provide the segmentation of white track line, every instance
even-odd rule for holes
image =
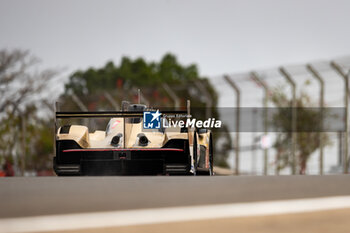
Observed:
[[[350,196],[339,196],[335,197],[314,198],[306,199],[286,200],[243,203],[196,206],[180,207],[145,209],[134,210],[101,212],[55,215],[28,217],[0,219],[0,232],[29,232],[52,231],[74,230],[92,228],[110,227],[127,226],[145,224],[153,224],[171,222],[187,221],[211,219],[274,215],[339,209],[346,208],[350,208]]]

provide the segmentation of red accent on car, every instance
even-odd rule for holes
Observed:
[[[135,148],[131,149],[71,149],[63,150],[63,152],[75,152],[90,151],[92,152],[97,151],[174,151],[181,152],[185,151],[183,149],[169,148],[143,148],[137,149],[139,148]]]

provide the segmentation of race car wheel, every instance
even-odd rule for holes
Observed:
[[[214,175],[213,167],[214,153],[213,142],[212,138],[212,134],[210,134],[209,143],[209,172],[210,176]]]

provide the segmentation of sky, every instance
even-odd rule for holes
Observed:
[[[252,69],[264,69],[284,64],[295,64],[324,59],[328,59],[350,55],[350,32],[348,24],[350,20],[350,1],[344,0],[229,0],[151,0],[147,1],[137,0],[0,0],[0,49],[6,48],[10,49],[17,48],[28,49],[42,61],[41,65],[46,68],[65,68],[68,73],[78,69],[85,69],[91,66],[100,67],[110,60],[119,63],[122,56],[128,56],[135,58],[141,56],[150,61],[158,60],[167,52],[173,52],[183,64],[197,63],[201,75],[210,76],[248,71]]]

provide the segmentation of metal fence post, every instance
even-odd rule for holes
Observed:
[[[181,108],[180,107],[180,99],[170,87],[165,83],[163,83],[162,86],[163,88],[168,94],[172,99],[174,103],[174,107],[177,109]]]
[[[282,67],[280,67],[279,70],[280,72],[286,79],[291,86],[292,88],[292,101],[291,105],[292,109],[292,124],[291,122],[292,130],[292,173],[293,175],[296,174],[296,150],[297,136],[296,132],[297,128],[297,120],[296,97],[296,84],[289,73]]]
[[[315,68],[310,64],[307,64],[307,69],[312,75],[315,78],[319,81],[320,85],[320,90],[319,105],[321,112],[320,111],[321,124],[321,128],[319,134],[320,151],[319,164],[319,172],[321,176],[323,173],[323,159],[324,155],[323,154],[324,150],[323,133],[322,135],[324,123],[323,125],[324,117],[324,109],[323,111],[324,105],[324,82],[322,78]]]
[[[266,83],[261,79],[257,73],[253,71],[253,72],[250,73],[253,80],[261,86],[264,90],[263,106],[264,108],[264,136],[266,137],[267,134],[268,124],[267,118],[268,114],[268,101],[269,89]],[[268,167],[268,149],[266,148],[264,148],[264,175],[267,175]]]
[[[349,120],[348,107],[349,109],[348,103],[349,93],[349,89],[348,82],[349,84],[348,76],[344,73],[339,65],[333,61],[330,63],[332,68],[344,79],[345,85],[345,93],[344,97],[345,107],[345,141],[344,146],[343,165],[343,171],[344,173],[348,173],[348,148],[349,124]]]
[[[119,110],[120,108],[118,104],[110,94],[109,92],[105,91],[104,94],[105,97],[115,110]]]
[[[234,81],[233,81],[229,78],[230,77],[225,75],[224,78],[228,83],[234,90],[236,94],[236,109],[237,107],[236,116],[236,133],[235,152],[236,155],[235,160],[235,174],[238,175],[239,175],[239,149],[240,151],[239,144],[239,134],[240,128],[239,130],[240,122],[240,90],[239,88]]]
[[[204,95],[206,99],[206,109],[205,113],[207,120],[212,114],[212,107],[213,103],[211,95],[208,92],[202,82],[198,81],[196,81],[195,84],[202,94],[204,94]]]
[[[88,109],[80,99],[75,93],[72,93],[72,99],[79,108],[82,112],[83,111],[87,112],[88,110]],[[88,119],[83,119],[84,125],[87,126],[89,125],[89,123]]]
[[[72,93],[72,97],[73,101],[74,101],[81,111],[88,111],[88,110],[87,108],[77,95],[74,93]]]
[[[138,101],[139,103],[143,102],[146,106],[150,107],[150,102],[145,97],[140,90],[140,89],[135,88],[137,87],[132,87],[131,89],[133,92],[137,94]]]

